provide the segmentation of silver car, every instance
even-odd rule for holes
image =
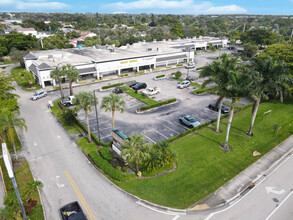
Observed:
[[[187,80],[185,81],[180,82],[177,86],[177,88],[181,88],[180,89],[188,87],[190,85],[190,81]]]
[[[38,91],[40,92],[36,92],[31,96],[31,100],[35,100],[34,101],[40,98],[47,96],[47,92],[45,91]]]

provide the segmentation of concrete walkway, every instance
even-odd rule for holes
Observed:
[[[193,206],[186,211],[190,213],[196,211],[194,210],[214,209],[228,205],[235,200],[241,197],[247,193],[251,189],[260,181],[268,175],[279,163],[292,154],[293,150],[293,135],[292,135],[268,153],[262,157],[231,180],[219,189],[209,196],[203,200]]]

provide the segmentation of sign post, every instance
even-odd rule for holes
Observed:
[[[11,158],[9,152],[7,148],[6,143],[2,143],[2,152],[4,161],[8,174],[12,181],[15,191],[19,204],[20,205],[23,216],[24,219],[27,220],[27,219],[23,204],[19,193],[16,181],[14,176],[12,164]]]

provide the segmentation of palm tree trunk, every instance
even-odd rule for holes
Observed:
[[[116,111],[112,110],[112,129],[116,128],[115,127],[114,120],[114,112]]]
[[[87,122],[88,136],[88,142],[91,143],[91,133],[90,128],[88,115],[88,111],[86,110],[85,109],[86,122]]]
[[[218,108],[218,112],[217,123],[216,132],[219,132],[219,129],[221,117],[221,110],[223,102],[223,97],[220,97],[220,98],[218,106],[216,105]]]
[[[228,122],[227,129],[226,138],[224,146],[224,149],[228,149],[228,143],[230,130],[232,122],[234,111],[234,103],[232,103],[232,108],[231,106]]]
[[[260,103],[261,98],[260,97],[256,99],[255,102],[255,103],[253,111],[251,123],[250,128],[248,134],[250,136],[254,135],[253,134],[252,132],[255,120],[257,113]]]
[[[61,97],[63,100],[64,96],[63,89],[62,90],[61,81],[60,79],[58,82],[60,90]]]
[[[72,82],[70,79],[69,84],[70,92],[70,96],[72,96],[73,95]]]
[[[137,174],[139,170],[138,169],[138,157],[137,155],[135,159],[136,167],[136,172]]]

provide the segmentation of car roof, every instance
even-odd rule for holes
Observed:
[[[187,79],[186,81],[182,81],[181,83],[188,83],[189,81]]]

